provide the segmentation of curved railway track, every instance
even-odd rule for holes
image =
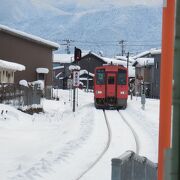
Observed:
[[[122,114],[118,109],[118,112],[121,117],[126,124],[130,129],[134,137],[136,145],[136,149],[135,153],[138,154],[139,154],[140,145],[138,137],[134,129],[133,128]]]
[[[110,126],[108,120],[107,116],[105,111],[103,111],[105,119],[106,125],[107,125],[108,133],[108,139],[105,147],[103,151],[102,152],[92,164],[84,171],[78,176],[79,177],[74,180],[79,180],[91,170],[101,159],[108,150],[111,142],[111,138],[112,134]],[[139,154],[139,147],[140,149],[139,141],[138,137],[136,133],[132,127],[128,122],[125,117],[124,117],[120,111],[117,111],[119,115],[123,121],[129,128],[132,133],[133,136],[135,141],[136,147],[136,153]]]
[[[108,139],[106,145],[104,149],[94,162],[83,172],[78,176],[79,177],[75,179],[78,180],[79,180],[88,172],[97,164],[106,152],[108,149],[110,145],[111,139],[111,129],[106,115],[105,111],[103,111],[105,119],[106,125],[107,125],[108,133]]]

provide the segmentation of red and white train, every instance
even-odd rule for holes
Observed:
[[[95,70],[94,85],[94,103],[96,108],[101,108],[103,109],[113,107],[119,109],[124,109],[127,107],[128,89],[128,70],[124,66],[114,65],[104,65],[106,66],[101,66],[96,68]]]

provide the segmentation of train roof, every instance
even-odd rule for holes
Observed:
[[[102,66],[96,67],[96,69],[116,69],[114,70],[119,69],[127,69],[127,68],[121,65],[105,64]]]
[[[121,65],[104,65],[106,66],[102,66],[96,67],[96,71],[98,69],[102,69],[114,71],[118,71],[118,69],[126,69],[127,71],[127,67],[125,67]],[[128,69],[128,77],[130,78],[134,78],[135,76],[135,67],[129,66]]]

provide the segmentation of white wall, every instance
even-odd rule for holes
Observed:
[[[0,83],[14,83],[14,71],[6,69],[1,69],[0,67]]]

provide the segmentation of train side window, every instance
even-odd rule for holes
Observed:
[[[97,85],[101,85],[105,84],[105,70],[104,69],[100,69],[96,71],[96,83]]]
[[[126,85],[127,83],[127,71],[125,70],[119,70],[118,73],[118,84],[121,85]]]
[[[109,76],[108,79],[108,84],[114,84],[114,76]]]

